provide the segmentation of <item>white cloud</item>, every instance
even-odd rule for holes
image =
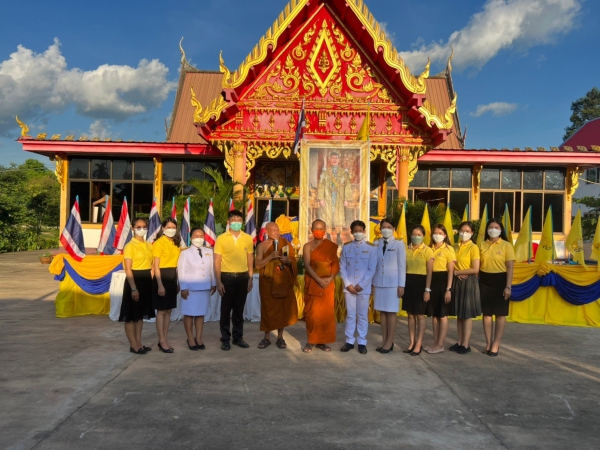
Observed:
[[[518,105],[517,103],[493,102],[485,105],[482,104],[478,105],[475,112],[469,113],[473,117],[479,117],[487,113],[492,113],[493,116],[500,116],[509,114],[515,111]]]
[[[167,80],[168,68],[158,60],[141,60],[137,67],[121,65],[103,65],[94,70],[84,71],[77,68],[68,69],[66,59],[61,53],[59,40],[55,39],[53,44],[43,53],[36,53],[22,46],[18,46],[17,51],[11,54],[9,58],[0,63],[0,134],[13,136],[16,125],[14,116],[18,114],[26,123],[36,120],[43,123],[50,114],[63,111],[66,107],[73,106],[79,114],[95,119],[123,120],[134,115],[144,113],[162,104],[177,84]]]
[[[569,32],[575,25],[575,20],[581,8],[581,0],[487,0],[481,11],[473,15],[468,23],[463,29],[453,32],[446,42],[433,42],[429,44],[417,42],[413,51],[399,53],[412,71],[418,72],[425,66],[428,56],[434,62],[445,62],[451,52],[449,46],[454,47],[455,55],[453,61],[453,67],[460,69],[471,67],[479,69],[502,50],[513,47],[522,50],[538,45],[551,43],[557,35]]]
[[[93,122],[90,126],[89,131],[89,137],[97,137],[103,139],[111,137],[110,132],[111,127],[108,124],[106,120],[98,119]]]

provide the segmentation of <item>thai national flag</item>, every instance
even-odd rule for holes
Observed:
[[[259,239],[262,243],[266,238],[266,226],[271,220],[271,212],[272,200],[269,200],[269,202],[265,211],[265,212],[259,235]]]
[[[300,144],[306,130],[306,118],[304,106],[304,100],[302,101],[302,107],[297,126],[296,132],[293,149],[295,155],[297,154],[300,148]]]
[[[67,252],[77,261],[81,261],[85,256],[85,248],[79,208],[78,196],[77,196],[69,218],[61,234],[60,241]]]
[[[257,243],[256,226],[256,222],[254,217],[253,204],[252,199],[249,199],[247,203],[245,231],[248,234],[252,237],[254,245],[258,244]]]
[[[234,202],[232,198],[230,198],[229,207],[229,211],[231,211],[235,209]],[[227,223],[226,226],[226,231],[230,230],[229,229],[229,223]]]
[[[188,248],[190,245],[190,232],[191,228],[190,221],[190,198],[188,197],[184,205],[183,218],[180,232],[181,234],[182,241]]]
[[[209,205],[207,216],[203,229],[205,236],[204,238],[206,243],[213,247],[214,247],[216,240],[215,223],[213,202],[211,198]]]
[[[104,215],[102,228],[101,233],[100,241],[97,250],[101,255],[112,255],[115,253],[115,249],[113,245],[116,235],[113,216],[112,213],[111,202],[109,196],[106,196],[105,210]]]
[[[114,245],[116,252],[121,253],[126,244],[132,239],[131,224],[127,202],[126,197],[124,197],[119,221],[117,227],[116,235]]]
[[[175,201],[175,197],[173,197],[172,200],[172,204],[171,217],[174,219],[178,218],[177,217],[177,209]]]
[[[156,198],[154,198],[153,201],[149,218],[148,225],[147,241],[150,243],[154,242],[161,228],[161,220],[158,211],[157,207]]]

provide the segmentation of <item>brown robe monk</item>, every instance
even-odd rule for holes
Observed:
[[[286,239],[279,237],[278,250],[280,254],[287,254],[291,260],[291,265],[284,265],[278,260],[271,261],[259,271],[259,289],[261,300],[261,319],[260,330],[264,332],[285,328],[296,323],[298,319],[298,308],[293,286],[297,284],[297,266],[294,249]],[[274,250],[273,245],[263,253],[266,259]],[[277,270],[277,266],[283,267],[283,270]]]
[[[335,281],[333,281],[324,289],[306,272],[305,277],[305,289],[304,296],[305,306],[304,310],[308,342],[312,344],[324,344],[336,341],[335,304]],[[329,240],[324,239],[321,244],[310,252],[310,265],[319,277],[326,277],[339,272],[339,260],[337,254],[338,246]]]

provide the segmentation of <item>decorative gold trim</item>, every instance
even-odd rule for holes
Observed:
[[[584,171],[578,166],[571,166],[567,168],[567,174],[566,178],[567,182],[567,187],[566,192],[568,201],[571,201],[573,195],[576,191],[579,185],[579,178]]]
[[[482,164],[474,164],[472,168],[472,189],[475,201],[476,200],[478,200],[479,195],[480,191],[481,177],[481,173],[483,166]]]
[[[439,129],[451,129],[454,123],[454,114],[456,110],[457,94],[455,94],[451,104],[444,114],[444,120],[443,122],[436,114],[435,108],[433,106],[430,102],[426,100],[422,106],[417,109],[421,112],[425,117],[426,121],[429,126],[433,123],[435,123]]]
[[[61,136],[61,134],[53,134],[51,138],[51,140],[60,140]]]
[[[21,129],[21,137],[26,138],[24,137],[29,137],[28,135],[29,131],[29,127],[23,122],[19,120],[18,116],[15,116],[16,120],[16,121]]]
[[[47,133],[39,133],[36,137],[35,139],[38,140],[45,140],[47,136]]]
[[[418,171],[418,158],[424,155],[427,151],[427,147],[411,147],[409,152],[408,161],[408,184],[414,179],[414,177]]]
[[[193,86],[190,87],[191,97],[191,104],[195,109],[193,115],[193,120],[195,124],[206,124],[210,119],[219,117],[221,113],[228,105],[222,95],[220,95],[212,101],[208,107],[204,109],[196,97]]]
[[[66,165],[67,160],[58,155],[54,155],[51,159],[55,165],[55,169],[54,173],[61,187],[61,190],[65,190],[67,182],[67,176]]]

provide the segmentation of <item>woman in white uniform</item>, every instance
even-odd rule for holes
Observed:
[[[196,351],[205,349],[202,339],[202,333],[204,321],[204,316],[208,313],[210,305],[210,299],[216,288],[216,281],[213,268],[213,249],[204,246],[204,231],[199,228],[194,228],[191,233],[191,247],[181,252],[177,267],[182,300],[181,309],[184,319],[184,326],[187,337],[187,343],[190,350]],[[196,333],[192,332],[195,324]]]
[[[383,219],[380,223],[382,238],[377,241],[377,265],[372,284],[374,288],[374,309],[379,310],[382,330],[382,345],[375,350],[383,354],[393,351],[394,343],[393,341],[400,303],[399,298],[404,295],[406,272],[406,253],[404,241],[394,239],[394,227],[389,219]]]

